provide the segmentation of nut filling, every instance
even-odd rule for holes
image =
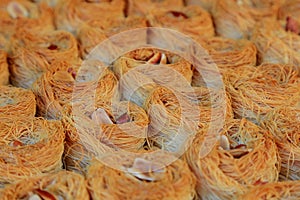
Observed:
[[[161,164],[150,161],[140,158],[136,158],[131,168],[127,168],[127,171],[132,175],[137,178],[141,180],[152,182],[154,181],[158,181],[162,179],[164,174],[165,170]]]
[[[10,2],[7,7],[7,11],[10,16],[14,19],[21,17],[29,17],[29,14],[26,8],[22,5],[17,2],[13,2],[15,1],[11,2]]]
[[[246,155],[254,149],[252,149],[247,147],[247,145],[240,142],[230,141],[229,140],[227,136],[223,135],[221,135],[219,141],[220,139],[220,145],[219,149],[221,150],[225,150],[235,158],[238,159]]]

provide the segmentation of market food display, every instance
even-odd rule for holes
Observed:
[[[300,13],[300,0],[93,0],[1,0],[0,5],[0,199],[11,200],[23,199],[30,200],[94,199],[121,200],[201,200],[280,199],[299,199],[300,163]]]

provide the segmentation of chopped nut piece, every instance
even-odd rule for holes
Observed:
[[[155,181],[159,180],[163,178],[163,174],[165,171],[162,165],[140,158],[136,158],[134,162],[132,167],[127,169],[129,173],[138,178],[142,180],[151,181]]]
[[[52,44],[47,48],[50,50],[58,50],[58,46],[53,44]]]
[[[189,17],[187,15],[181,12],[175,11],[171,11],[168,13],[171,13],[174,17],[186,19]]]
[[[286,22],[286,31],[290,31],[296,33],[296,34],[300,34],[299,23],[298,25],[297,21],[290,17],[287,17]]]
[[[117,124],[121,124],[126,123],[131,121],[129,120],[131,120],[129,115],[126,113],[122,114],[118,119],[117,117],[116,121]]]
[[[223,135],[221,135],[220,138],[220,147],[221,147],[225,150],[229,150],[230,148],[230,144],[228,139],[227,136]]]
[[[20,141],[16,140],[12,142],[11,141],[11,146],[15,147],[22,146],[23,146],[23,143]]]
[[[165,54],[163,53],[161,57],[160,64],[167,64],[167,58]]]
[[[76,78],[76,72],[72,69],[74,68],[70,68],[69,67],[68,72],[71,73],[72,76],[75,80]]]
[[[160,61],[161,57],[161,53],[155,53],[148,61],[147,63],[152,64],[158,64]]]
[[[238,145],[232,148],[235,149],[246,149],[248,147],[244,144],[240,144]]]
[[[252,151],[252,149],[246,149],[241,148],[237,149],[230,149],[229,152],[233,157],[237,159],[240,158],[245,155]]]
[[[263,185],[267,183],[268,182],[262,181],[260,179],[256,181],[253,185],[255,186],[259,185]]]
[[[113,124],[113,123],[104,109],[100,108],[99,108],[95,111],[94,111],[91,117],[94,122],[98,124]]]
[[[57,200],[57,198],[55,196],[48,192],[44,190],[38,189],[34,191],[40,196],[40,198],[41,196],[43,200]]]
[[[12,18],[15,19],[19,17],[28,17],[29,15],[29,14],[25,7],[17,2],[13,2],[15,1],[11,2],[7,5],[7,11]]]

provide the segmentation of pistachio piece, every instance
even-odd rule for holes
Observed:
[[[28,17],[29,15],[28,11],[27,10],[24,6],[17,2],[13,1],[11,2],[7,5],[7,11],[10,16],[14,19],[18,18],[19,17]]]
[[[94,122],[98,124],[113,124],[113,123],[108,115],[104,109],[100,108],[99,108],[93,112],[91,117]]]

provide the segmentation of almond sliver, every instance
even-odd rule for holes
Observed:
[[[220,138],[220,146],[225,150],[229,150],[230,148],[230,144],[228,139],[227,136],[223,135],[221,135]]]

